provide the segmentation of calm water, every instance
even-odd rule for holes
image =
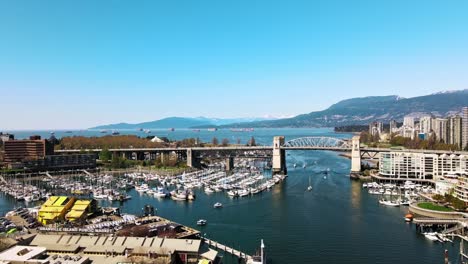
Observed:
[[[208,220],[208,225],[199,229],[212,239],[252,254],[259,245],[260,239],[264,239],[269,262],[274,263],[349,263],[355,264],[396,263],[443,263],[443,249],[448,248],[453,263],[460,263],[457,259],[458,245],[434,243],[427,240],[415,231],[414,225],[406,224],[403,220],[403,215],[407,212],[407,207],[395,208],[385,207],[378,204],[377,197],[370,195],[362,189],[360,183],[349,179],[350,161],[333,152],[313,151],[290,151],[287,157],[289,176],[283,184],[275,186],[272,190],[256,196],[232,199],[221,193],[209,195],[199,192],[196,201],[189,203],[156,199],[131,191],[133,199],[124,204],[123,212],[139,214],[144,204],[151,204],[158,209],[158,214],[180,223],[197,228],[196,220],[203,218]],[[241,137],[246,140],[253,134],[261,144],[270,144],[273,135],[286,135],[288,139],[309,135],[327,135],[341,137],[350,137],[345,134],[335,134],[329,129],[280,129],[276,130],[258,130],[250,134],[225,131],[197,133],[201,139],[209,139],[215,134],[219,137]],[[4,210],[14,207],[14,202],[3,197],[0,200],[0,207]],[[174,139],[191,136],[192,131],[176,132],[171,133]],[[313,192],[305,192],[310,174],[312,178]],[[215,202],[224,203],[224,208],[216,210],[212,207]],[[225,256],[225,263],[236,263],[235,259]],[[322,172],[328,168],[332,169],[327,179]],[[301,167],[305,161],[308,165],[306,170]],[[299,165],[296,170],[292,166],[295,162]]]

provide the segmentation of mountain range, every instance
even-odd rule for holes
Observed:
[[[341,101],[324,110],[296,116],[292,118],[244,123],[230,124],[229,127],[332,127],[348,125],[364,125],[374,121],[380,121],[386,123],[392,120],[402,121],[404,116],[410,115],[417,118],[426,115],[432,115],[436,117],[442,117],[456,114],[461,112],[462,107],[468,106],[468,89],[463,90],[441,92],[423,96],[408,98],[403,98],[395,95],[387,96],[375,96],[349,99]]]
[[[341,101],[324,110],[296,116],[291,118],[277,119],[253,118],[223,119],[199,117],[195,118],[183,117],[172,117],[154,121],[136,124],[120,123],[95,127],[92,129],[116,129],[159,128],[195,128],[214,127],[225,128],[268,127],[272,128],[281,127],[330,127],[350,125],[364,125],[374,121],[380,121],[386,123],[392,120],[402,121],[404,116],[409,115],[416,117],[427,115],[432,115],[438,117],[443,117],[461,112],[461,107],[468,106],[468,89],[463,90],[441,92],[423,96],[408,98],[403,98],[395,95],[387,96],[374,96],[358,98],[354,98]]]
[[[193,128],[212,127],[216,127],[234,123],[245,123],[257,121],[271,120],[271,118],[235,118],[229,119],[217,118],[197,117],[193,118],[189,117],[169,117],[163,119],[147,122],[133,124],[127,123],[121,123],[105,125],[97,126],[89,129],[92,129],[154,129],[175,128],[179,129],[184,128]]]

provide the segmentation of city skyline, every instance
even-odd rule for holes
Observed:
[[[3,99],[1,104],[12,115],[1,123],[3,129],[85,128],[108,123],[126,122],[135,123],[173,116],[201,116],[225,118],[276,116],[290,116],[322,110],[343,99],[368,96],[389,95],[412,97],[441,91],[466,89],[467,77],[464,69],[468,68],[467,52],[468,36],[464,27],[468,21],[464,13],[468,4],[462,1],[441,4],[434,1],[376,3],[331,1],[327,3],[300,1],[295,5],[284,5],[276,1],[221,3],[213,1],[190,3],[143,2],[139,4],[94,2],[64,3],[57,1],[43,1],[39,3],[0,3],[0,35],[7,40],[0,43],[0,88]]]

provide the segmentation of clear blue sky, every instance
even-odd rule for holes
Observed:
[[[371,0],[367,1],[342,0],[304,1],[246,0],[226,1],[215,0],[87,1],[46,1],[0,0],[0,102],[1,108],[0,129],[57,128],[84,128],[106,123],[147,121],[172,116],[244,117],[294,115],[324,109],[339,100],[354,97],[395,94],[407,97],[427,94],[443,90],[468,89],[468,1]]]

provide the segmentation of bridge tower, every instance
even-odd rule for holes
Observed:
[[[351,160],[352,158],[351,165],[351,173],[359,173],[361,170],[361,161],[360,142],[360,136],[354,136],[352,139],[352,147]]]
[[[282,144],[283,146],[284,144],[284,136],[275,136],[273,140],[273,155],[272,166],[273,174],[287,174],[285,149],[281,149]]]

